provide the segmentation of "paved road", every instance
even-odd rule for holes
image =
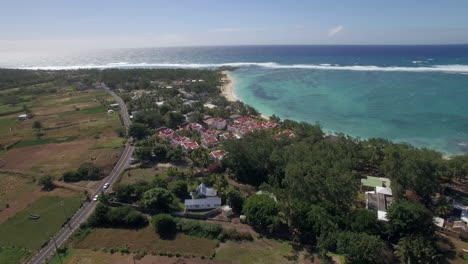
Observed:
[[[61,246],[80,225],[81,223],[85,222],[92,213],[96,206],[96,202],[90,201],[92,202],[87,202],[73,215],[68,224],[63,227],[54,237],[58,247]],[[134,147],[127,143],[120,158],[108,176],[103,180],[103,184],[93,195],[100,194],[102,190],[107,191],[103,189],[104,183],[108,182],[112,186],[117,181],[118,177],[121,173],[128,165],[133,153]],[[50,240],[47,245],[38,252],[28,263],[31,264],[43,264],[55,251],[54,241]],[[131,124],[126,105],[120,97],[106,87],[106,91],[110,93],[120,105],[122,120],[126,128]]]

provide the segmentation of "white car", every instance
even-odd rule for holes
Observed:
[[[99,196],[100,195],[96,195],[93,197],[93,201],[97,201]]]
[[[110,183],[105,183],[103,187],[105,189],[107,189],[110,185]]]

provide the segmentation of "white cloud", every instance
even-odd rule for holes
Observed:
[[[335,35],[340,32],[344,29],[344,26],[340,25],[337,26],[332,28],[328,30],[328,36],[330,36],[330,37]]]

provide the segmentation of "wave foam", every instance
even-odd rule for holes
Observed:
[[[438,72],[461,73],[468,73],[468,65],[438,65],[423,67],[404,67],[392,66],[386,67],[370,65],[358,65],[344,66],[325,64],[321,64],[317,65],[313,64],[291,64],[293,65],[280,64],[273,62],[260,63],[254,62],[214,63],[204,64],[190,63],[186,64],[174,63],[136,63],[118,62],[101,65],[91,64],[87,65],[61,66],[26,67],[22,67],[21,69],[48,70],[62,70],[85,69],[93,68],[97,69],[120,68],[213,68],[230,66],[231,67],[257,67],[277,69],[304,69],[327,70],[339,70],[362,71],[402,72]]]

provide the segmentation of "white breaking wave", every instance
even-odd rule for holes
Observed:
[[[386,67],[370,65],[357,65],[345,66],[325,64],[294,64],[290,65],[284,64],[280,64],[273,62],[258,63],[254,62],[214,63],[204,64],[190,63],[186,64],[174,63],[135,63],[120,62],[116,63],[110,63],[102,65],[88,64],[90,65],[58,66],[23,67],[20,69],[49,70],[62,70],[87,69],[130,68],[211,68],[224,67],[228,66],[233,67],[257,67],[277,69],[304,69],[327,70],[369,71],[396,72],[438,72],[461,73],[468,73],[468,65],[438,65],[423,67],[404,67],[392,66]]]

